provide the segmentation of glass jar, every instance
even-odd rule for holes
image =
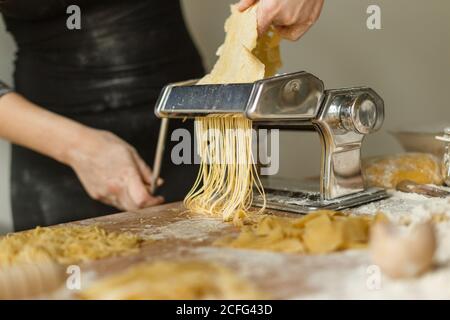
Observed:
[[[450,187],[450,127],[449,127],[444,130],[444,135],[442,136],[437,136],[436,139],[437,139],[444,142],[445,143],[443,159],[442,166],[442,173],[444,180],[445,184]]]

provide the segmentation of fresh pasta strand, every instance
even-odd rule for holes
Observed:
[[[238,220],[244,217],[251,207],[253,200],[253,187],[264,198],[264,204],[260,212],[265,208],[265,193],[260,179],[258,175],[252,152],[252,122],[242,116],[230,115],[213,115],[205,117],[198,117],[195,121],[196,140],[201,161],[199,173],[193,187],[184,200],[185,207],[192,211],[212,215],[222,215],[225,221]],[[272,30],[258,39],[256,11],[256,5],[241,13],[234,4],[231,8],[232,13],[225,24],[226,38],[224,44],[219,48],[218,53],[219,58],[211,73],[199,81],[197,85],[232,83],[244,83],[257,81],[265,77],[272,76],[281,65],[279,45],[280,37]]]
[[[252,151],[252,122],[242,117],[224,116],[221,117],[208,117],[196,119],[195,126],[201,163],[198,177],[192,189],[185,199],[184,203],[187,208],[193,211],[210,215],[222,215],[225,221],[229,221],[237,217],[242,217],[250,209],[253,199],[253,186],[265,200],[264,190],[257,173]]]

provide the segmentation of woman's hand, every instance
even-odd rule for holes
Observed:
[[[92,198],[122,210],[130,211],[159,204],[165,200],[161,197],[155,197],[150,194],[149,189],[151,182],[151,170],[141,158],[135,149],[117,136],[109,132],[92,129],[89,128],[83,141],[80,145],[72,149],[68,157],[68,164],[74,169],[85,189]],[[162,183],[161,179],[158,184]]]
[[[107,204],[128,211],[159,204],[164,201],[162,197],[155,197],[150,194],[149,187],[151,183],[151,170],[140,157],[134,148],[112,133],[90,128],[72,120],[43,109],[16,93],[8,93],[0,98],[0,137],[50,157],[73,168],[90,196]],[[159,181],[159,186],[163,181]]]
[[[258,10],[258,30],[259,34],[264,34],[269,29],[271,25],[274,25],[282,37],[291,40],[297,40],[305,34],[318,19],[320,15],[323,6],[324,0],[259,0]],[[239,4],[239,8],[242,12],[254,4],[258,1],[258,0],[241,0]]]

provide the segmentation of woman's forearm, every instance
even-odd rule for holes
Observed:
[[[48,111],[32,103],[16,93],[10,93],[0,97],[0,137],[48,156],[63,163],[68,164],[71,149],[75,148],[79,143],[85,139],[91,129],[74,121]]]
[[[112,133],[91,128],[64,117],[48,111],[32,103],[16,93],[8,93],[0,98],[0,137],[48,156],[69,166],[74,170],[89,195],[95,199],[124,210],[133,210],[161,203],[163,198],[150,195],[148,187],[152,183],[152,174],[150,169],[134,148]]]

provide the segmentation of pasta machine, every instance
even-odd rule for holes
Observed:
[[[385,190],[377,188],[367,188],[364,183],[361,167],[361,148],[364,137],[380,128],[384,119],[384,103],[381,97],[373,90],[367,87],[358,87],[330,90],[325,90],[323,82],[312,74],[305,72],[298,72],[276,76],[247,84],[196,85],[197,80],[171,84],[163,88],[154,113],[165,121],[169,118],[201,117],[216,114],[239,114],[253,121],[253,126],[257,128],[275,128],[280,129],[318,131],[321,143],[321,161],[320,180],[315,184],[306,184],[301,181],[275,180],[268,179],[268,183],[264,183],[268,208],[301,213],[306,213],[321,209],[338,210],[355,206],[388,197]],[[262,206],[263,199],[255,195],[254,205]],[[165,136],[166,124],[160,135]],[[298,158],[301,159],[301,150],[298,150]],[[157,149],[162,152],[161,146]]]

